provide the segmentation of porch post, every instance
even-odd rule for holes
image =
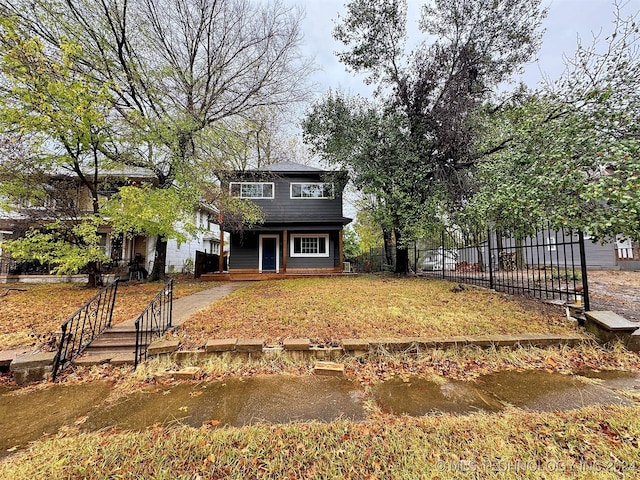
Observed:
[[[224,232],[221,228],[220,233],[220,239],[219,260],[219,271],[221,274],[224,270]]]
[[[340,272],[344,272],[344,247],[343,232],[343,228],[341,228],[339,232],[339,263],[338,267]]]
[[[288,234],[287,230],[283,230],[283,252],[282,269],[282,273],[286,273],[287,268],[288,248]]]

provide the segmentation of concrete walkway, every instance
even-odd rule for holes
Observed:
[[[215,287],[173,300],[172,315],[172,326],[177,327],[186,321],[191,315],[215,302],[236,291],[249,285],[254,282],[220,282]],[[135,317],[114,326],[114,328],[124,329],[129,328],[133,328],[137,317]]]
[[[179,326],[187,320],[191,315],[230,294],[255,282],[224,282],[212,288],[174,300],[173,301],[172,322],[173,326]]]

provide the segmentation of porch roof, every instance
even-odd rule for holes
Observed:
[[[347,218],[343,219],[347,221],[343,223],[338,223],[334,220],[329,222],[316,221],[312,222],[299,222],[277,223],[271,222],[256,226],[249,231],[285,231],[289,230],[302,231],[338,231],[342,229],[344,225],[348,224],[352,220]]]

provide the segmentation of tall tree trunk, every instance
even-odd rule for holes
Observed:
[[[87,269],[88,277],[87,286],[92,288],[101,287],[103,283],[101,275],[101,270],[99,262],[92,261],[87,265]]]
[[[484,250],[478,239],[478,236],[474,236],[474,243],[476,247],[478,259],[477,266],[478,264],[478,271],[481,272],[485,272],[486,268],[485,267]]]
[[[502,234],[496,231],[496,246],[498,254],[498,270],[503,271],[505,270],[504,258],[503,253],[504,250]]]
[[[149,277],[149,281],[156,281],[161,280],[165,278],[166,257],[167,249],[167,241],[162,239],[159,236],[156,241],[155,253],[155,257],[152,271]]]
[[[515,260],[516,268],[519,270],[523,270],[525,267],[525,256],[523,238],[521,237],[516,237],[515,243],[516,245]]]
[[[399,231],[395,230],[394,232],[396,240],[396,256],[395,273],[402,275],[407,275],[409,271],[409,253],[407,247],[401,244],[401,235]]]
[[[386,265],[392,265],[393,261],[392,248],[393,250],[392,234],[390,230],[384,228],[382,229],[384,246],[385,262]]]

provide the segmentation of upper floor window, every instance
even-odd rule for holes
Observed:
[[[334,188],[332,183],[291,183],[291,198],[334,198]]]
[[[241,198],[266,199],[274,199],[274,183],[266,182],[230,182],[230,192],[233,197]]]

